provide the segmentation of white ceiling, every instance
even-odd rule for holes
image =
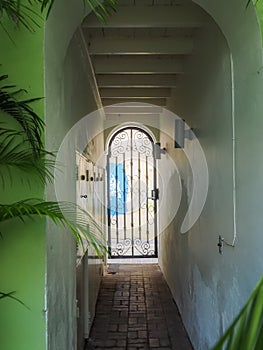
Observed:
[[[116,13],[109,17],[106,24],[101,23],[92,13],[82,23],[82,30],[94,72],[97,86],[103,106],[124,102],[145,102],[160,106],[166,106],[167,100],[171,94],[171,89],[176,87],[178,76],[184,74],[184,58],[193,53],[195,31],[204,25],[206,18],[205,12],[189,0],[120,0]]]

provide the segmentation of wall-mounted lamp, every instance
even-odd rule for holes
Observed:
[[[181,119],[176,119],[175,121],[175,125],[174,144],[174,148],[184,148],[184,141],[185,139],[192,140],[193,138],[193,133],[191,129],[189,129],[185,130],[185,120]]]
[[[160,142],[158,142],[154,144],[154,154],[156,159],[161,159],[161,154],[165,154],[166,152],[166,148],[161,148]]]

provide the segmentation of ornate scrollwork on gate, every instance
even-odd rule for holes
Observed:
[[[149,157],[153,155],[153,145],[148,136],[144,132],[140,131],[136,131],[134,134],[133,143],[133,149],[141,154],[143,154]]]
[[[153,245],[148,242],[143,241],[139,239],[135,239],[134,242],[134,247],[140,255],[145,256],[154,256],[155,254],[153,247]]]
[[[128,127],[115,133],[109,144],[109,149],[107,161],[108,189],[107,194],[108,212],[108,238],[112,257],[152,257],[157,256],[156,238],[156,201],[151,193],[156,187],[156,174],[155,161],[153,149],[153,141],[150,135],[143,130],[136,127]]]
[[[111,143],[110,150],[111,157],[116,157],[121,154],[123,154],[128,151],[130,150],[130,139],[129,135],[127,131],[121,131],[121,132],[117,134],[114,138],[113,142]]]
[[[131,249],[132,245],[132,241],[131,239],[127,239],[122,242],[117,243],[115,249],[114,247],[111,251],[111,255],[114,257],[119,256],[125,256],[127,252]]]

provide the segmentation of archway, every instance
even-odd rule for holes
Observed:
[[[107,213],[109,253],[111,258],[152,258],[158,256],[157,235],[157,204],[158,196],[156,166],[156,161],[154,151],[154,142],[149,133],[138,127],[132,126],[128,126],[120,129],[111,136],[107,153]]]
[[[259,92],[262,86],[260,33],[255,13],[250,9],[245,12],[239,1],[232,1],[229,7],[229,1],[214,2],[208,1],[198,1],[217,22],[220,27],[212,31],[208,41],[213,46],[205,47],[204,34],[209,36],[209,26],[198,30],[197,54],[206,48],[205,55],[199,55],[194,65],[189,64],[194,56],[188,57],[186,64],[193,69],[186,74],[181,74],[169,102],[169,108],[173,108],[175,102],[190,125],[199,130],[199,135],[208,155],[212,178],[209,202],[196,227],[186,236],[173,238],[176,226],[169,227],[170,233],[165,244],[171,248],[162,259],[162,267],[179,306],[185,324],[196,347],[202,348],[212,344],[234,316],[247,295],[247,290],[252,288],[259,274],[260,256],[259,247],[261,223],[260,180],[257,176],[252,182],[247,170],[257,168],[257,173],[261,173],[262,165],[256,165],[254,159],[248,154],[252,150],[255,157],[260,156],[262,139],[260,135],[262,100]],[[88,109],[96,109],[97,105],[92,97],[97,94],[81,79],[86,69],[84,64],[85,48],[81,51],[82,58],[78,57],[77,50],[82,45],[80,41],[75,41],[65,60],[67,46],[74,31],[82,21],[81,11],[70,3],[64,25],[57,29],[57,22],[61,17],[61,13],[55,11],[49,21],[48,26],[47,46],[53,43],[47,54],[47,144],[52,150],[58,138],[53,132],[58,129],[62,136],[74,122],[86,114]],[[47,288],[48,292],[47,301],[49,311],[48,330],[50,344],[60,344],[61,334],[65,335],[65,349],[75,342],[75,333],[67,329],[74,329],[75,305],[73,301],[75,294],[74,242],[60,237],[56,238],[52,235],[53,228],[48,226]],[[249,137],[249,147],[243,148],[237,147],[237,171],[239,175],[238,210],[239,233],[242,242],[240,250],[226,251],[223,261],[217,254],[218,232],[223,232],[231,241],[232,235],[232,175],[232,151],[231,115],[233,105],[236,113],[236,129],[239,140],[244,144]],[[183,166],[185,192],[184,203],[186,207],[191,197],[191,182],[190,171]],[[187,88],[182,81],[192,74],[203,83],[185,95],[182,90]],[[55,50],[56,45],[62,45],[59,39],[74,17],[76,20],[69,31],[65,31],[67,38],[61,51],[58,55]],[[229,51],[233,55],[234,71],[234,86],[231,86]],[[181,268],[176,271],[171,269],[175,251]],[[256,258],[248,264],[245,257],[248,246]],[[63,278],[55,286],[56,272],[61,270]],[[193,114],[192,105],[198,106],[197,101],[202,103],[202,107]],[[71,174],[67,174],[70,184],[74,183],[73,166]],[[119,122],[118,113],[111,112],[109,116]],[[235,101],[231,101],[231,88],[235,89]],[[224,161],[229,172],[222,172]],[[171,153],[177,152],[168,143]],[[175,284],[182,286],[180,290],[174,288]],[[69,255],[65,265],[65,251]],[[244,277],[241,282],[238,278],[241,273]],[[225,7],[229,8],[228,17],[225,12]],[[216,62],[216,70],[210,62]],[[168,141],[161,135],[163,143]],[[67,324],[69,319],[73,320],[71,325]],[[53,330],[57,328],[61,329],[61,333]],[[246,233],[252,232],[253,239]],[[62,2],[57,7],[64,8]],[[139,78],[133,83],[141,83]],[[167,94],[167,90],[157,91]],[[215,123],[210,123],[213,115]],[[229,298],[224,298],[227,290]],[[248,114],[251,120],[247,125]],[[104,95],[105,99],[114,97]],[[224,281],[219,276],[225,276]],[[123,117],[127,118],[127,111]]]

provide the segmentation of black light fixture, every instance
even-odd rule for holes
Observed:
[[[161,159],[161,154],[165,154],[166,152],[166,148],[161,148],[160,142],[158,142],[154,144],[154,154],[156,159]]]
[[[193,138],[193,133],[191,129],[189,129],[185,130],[185,120],[178,118],[179,119],[175,119],[175,124],[174,143],[174,148],[184,148],[184,143],[185,139],[192,140]]]

